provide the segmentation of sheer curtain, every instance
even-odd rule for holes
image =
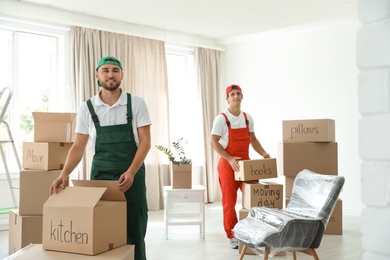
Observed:
[[[111,55],[117,57],[122,63],[123,67],[124,77],[121,86],[124,91],[143,97],[148,107],[152,123],[151,131],[152,141],[152,147],[145,161],[147,181],[147,191],[149,210],[157,210],[162,208],[163,202],[162,196],[163,176],[162,171],[168,171],[162,167],[159,167],[157,149],[154,149],[154,145],[160,143],[168,138],[169,134],[168,125],[168,89],[165,51],[164,42],[86,28],[76,27],[71,27],[71,78],[74,100],[77,107],[82,103],[97,93],[99,89],[96,83],[95,76],[95,67],[100,58],[104,56]],[[83,160],[80,164],[78,178],[83,179],[88,179],[91,163],[92,154],[88,149]]]
[[[207,196],[207,201],[212,202],[220,200],[221,198],[218,179],[217,166],[219,157],[217,153],[212,150],[210,143],[211,138],[210,134],[214,118],[219,112],[219,93],[218,91],[220,83],[221,51],[201,48],[195,48],[195,67],[197,71],[197,77],[202,105],[202,114],[204,129],[204,146],[206,169],[204,179],[206,184]]]

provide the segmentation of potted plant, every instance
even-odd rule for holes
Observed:
[[[188,143],[182,137],[171,143],[173,148],[174,149],[160,145],[156,145],[155,147],[166,155],[167,155],[168,159],[171,163],[172,179],[172,188],[175,189],[181,188],[190,189],[192,188],[192,160],[187,158],[185,152],[184,145]]]

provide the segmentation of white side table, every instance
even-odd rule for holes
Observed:
[[[200,225],[200,230],[201,236],[204,240],[205,234],[205,187],[201,185],[193,185],[191,189],[172,189],[172,186],[164,186],[164,199],[165,211],[164,216],[166,231],[166,239],[168,239],[168,226],[193,225]],[[191,210],[188,210],[188,205],[191,206]],[[180,205],[183,206],[187,206],[180,209]]]

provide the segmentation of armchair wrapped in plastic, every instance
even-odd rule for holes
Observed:
[[[286,251],[293,252],[295,260],[296,257],[295,252],[299,251],[311,255],[316,259],[319,259],[314,249],[318,248],[321,242],[325,228],[329,220],[345,181],[344,177],[335,175],[328,175],[318,174],[308,170],[304,170],[296,176],[293,186],[292,194],[289,202],[286,208],[282,209],[278,209],[262,207],[251,207],[248,217],[238,222],[233,230],[235,237],[244,244],[239,260],[243,258],[247,247],[253,249],[257,254],[264,253],[264,260],[280,251]]]

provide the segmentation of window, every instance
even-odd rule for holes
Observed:
[[[23,23],[0,18],[0,55],[1,59],[0,66],[1,75],[0,82],[0,91],[4,89],[0,105],[0,114],[5,110],[4,121],[0,123],[0,141],[11,180],[7,178],[5,166],[2,157],[0,164],[0,195],[1,199],[0,208],[0,229],[8,223],[8,212],[18,204],[19,168],[8,133],[7,124],[12,135],[19,160],[22,164],[22,152],[23,142],[34,142],[32,111],[71,111],[71,94],[66,80],[70,79],[65,74],[69,71],[65,65],[70,63],[65,58],[67,44],[65,44],[68,34],[67,30],[32,24]],[[12,94],[8,106],[6,102],[10,92]]]
[[[9,124],[13,138],[17,147],[19,158],[22,159],[22,146],[24,141],[33,141],[33,124],[32,111],[69,111],[70,107],[64,104],[69,104],[70,96],[69,90],[66,94],[65,69],[64,63],[65,51],[65,46],[64,41],[67,36],[67,31],[63,30],[53,30],[52,28],[42,27],[35,25],[0,19],[0,54],[3,59],[0,64],[0,68],[2,72],[2,78],[0,82],[0,89],[9,88],[12,90],[12,97],[9,106],[1,109],[6,109],[5,121]],[[16,161],[13,155],[10,151],[9,145],[5,145],[4,150],[6,151],[7,161],[12,172],[18,171]],[[8,138],[8,134],[5,132],[4,127],[0,127],[0,134],[1,138]],[[3,162],[0,166],[0,172],[4,172]],[[2,104],[4,104],[4,97],[2,97]]]
[[[201,102],[196,85],[193,50],[191,49],[166,46],[168,79],[169,102],[170,134],[170,140],[174,141],[182,137],[188,142],[185,148],[186,150],[187,158],[192,159],[193,165],[204,165],[203,130],[201,116]]]

